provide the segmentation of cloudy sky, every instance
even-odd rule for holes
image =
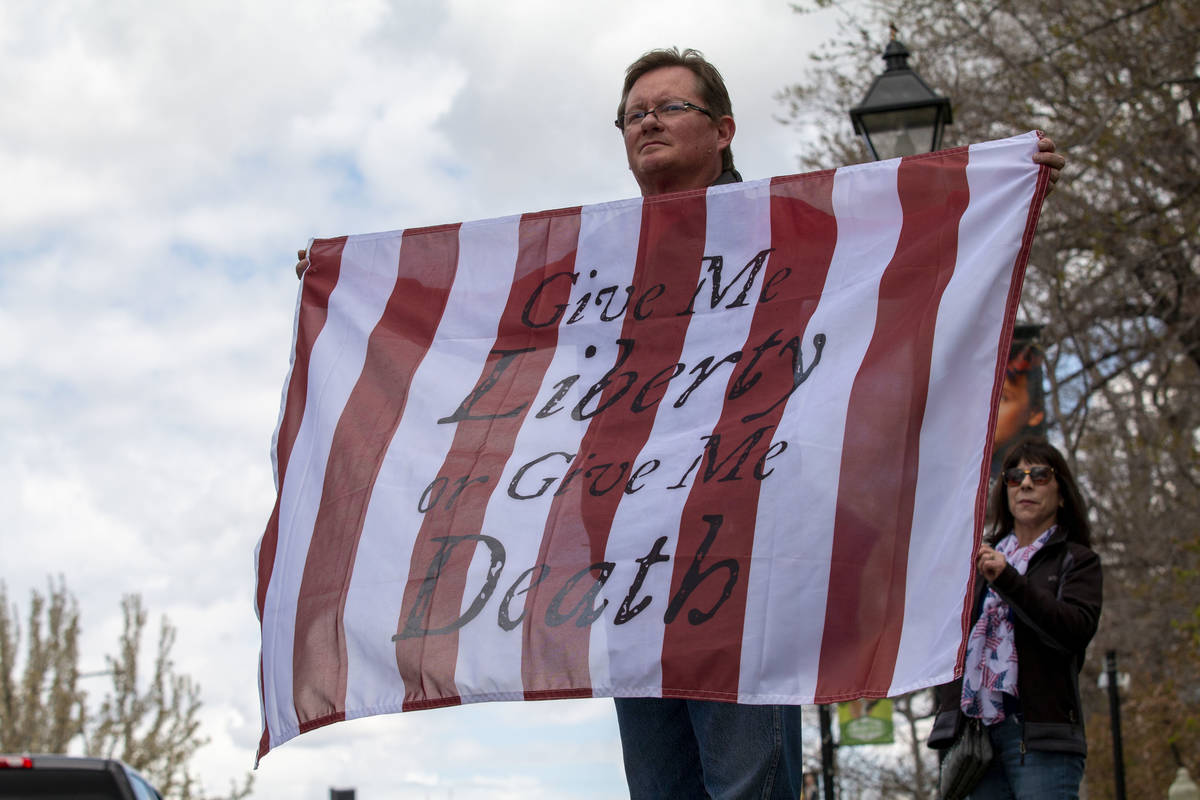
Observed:
[[[195,762],[208,790],[220,791],[250,768],[260,731],[252,553],[274,502],[269,448],[287,367],[297,289],[293,254],[311,237],[412,227],[617,199],[637,194],[612,121],[624,66],[648,48],[669,45],[698,47],[723,70],[735,102],[737,164],[748,179],[793,173],[805,141],[775,119],[783,110],[773,95],[804,72],[809,52],[833,33],[837,11],[799,17],[785,0],[631,2],[302,0],[4,0],[0,5],[0,504],[0,575],[11,599],[27,609],[29,590],[60,574],[81,603],[84,631],[83,670],[98,670],[118,639],[122,593],[140,592],[155,621],[163,613],[179,628],[176,667],[202,684],[206,745]],[[272,800],[325,799],[330,786],[357,786],[359,798],[610,798],[626,794],[611,700],[472,706],[342,723],[299,737],[267,755],[257,772],[254,797]],[[84,686],[94,697],[106,690],[104,678],[88,678]]]

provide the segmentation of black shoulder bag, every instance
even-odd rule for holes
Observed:
[[[967,717],[961,734],[948,750],[942,764],[939,787],[941,800],[961,800],[967,797],[986,771],[993,756],[993,751],[987,729],[980,719]]]

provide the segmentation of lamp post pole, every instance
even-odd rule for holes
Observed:
[[[818,709],[821,738],[821,750],[824,800],[835,800],[835,786],[834,781],[836,769],[834,758],[834,747],[830,706],[826,704],[819,704]]]
[[[1107,650],[1105,657],[1105,670],[1107,677],[1107,689],[1109,700],[1112,734],[1115,788],[1117,800],[1125,800],[1126,796],[1122,738],[1121,735],[1120,704],[1115,650]]]

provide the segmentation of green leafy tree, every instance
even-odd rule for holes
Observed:
[[[4,584],[0,582],[0,751],[65,753],[77,742],[88,755],[119,758],[146,775],[169,800],[207,800],[188,766],[196,751],[207,741],[199,731],[200,689],[189,676],[177,674],[171,656],[177,631],[163,616],[151,675],[145,682],[138,663],[147,617],[140,595],[127,595],[122,600],[123,627],[116,654],[104,658],[111,686],[93,712],[89,710],[85,694],[79,687],[79,607],[61,579],[50,582],[47,595],[31,591],[23,665],[18,665],[22,637],[16,607],[9,604]],[[248,774],[240,786],[231,782],[229,798],[235,800],[249,796],[252,780]]]
[[[1197,641],[1200,595],[1195,589],[1200,567],[1200,179],[1200,5],[1191,0],[861,0],[850,2],[817,1],[796,10],[819,6],[841,15],[842,33],[814,56],[813,69],[803,82],[780,92],[787,122],[818,140],[800,166],[809,170],[866,160],[867,154],[850,130],[847,110],[860,102],[872,77],[880,72],[889,23],[894,21],[920,75],[954,103],[954,125],[948,129],[945,147],[990,140],[1037,128],[1048,132],[1070,162],[1044,207],[1024,284],[1020,314],[1044,327],[1051,436],[1063,446],[1087,491],[1105,571],[1105,609],[1083,678],[1089,737],[1088,794],[1095,800],[1113,796],[1107,701],[1095,686],[1104,651],[1114,649],[1132,680],[1122,708],[1128,785],[1163,794],[1175,770],[1173,747],[1194,774],[1200,767],[1200,697]]]

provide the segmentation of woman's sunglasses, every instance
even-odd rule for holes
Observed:
[[[1035,466],[1027,469],[1015,467],[1005,470],[1003,474],[1004,480],[1007,486],[1014,487],[1019,486],[1027,474],[1035,485],[1047,485],[1054,476],[1054,469],[1048,466]]]

